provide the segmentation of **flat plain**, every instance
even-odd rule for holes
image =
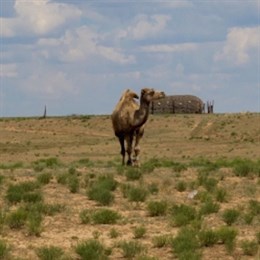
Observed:
[[[153,115],[149,117],[141,144],[140,168],[121,166],[119,143],[113,133],[110,116],[77,116],[40,118],[5,118],[0,120],[0,259],[32,260],[37,259],[194,259],[260,259],[260,113],[239,113],[237,114]]]

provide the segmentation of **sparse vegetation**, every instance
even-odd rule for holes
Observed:
[[[146,189],[142,187],[132,186],[132,188],[131,186],[127,192],[127,196],[129,200],[129,201],[134,202],[143,202],[145,201],[148,194],[147,190]]]
[[[236,229],[228,227],[221,227],[217,232],[218,237],[220,242],[224,244],[228,252],[230,253],[234,250],[235,244],[235,239],[238,233]]]
[[[199,235],[199,239],[201,246],[209,247],[212,246],[217,243],[218,239],[218,235],[217,232],[214,231],[210,229],[206,230],[202,230],[200,231],[198,237]]]
[[[141,260],[172,259],[203,259],[256,258],[259,253],[260,235],[259,229],[260,219],[259,185],[260,163],[257,147],[259,133],[255,125],[256,118],[254,114],[237,116],[231,115],[177,115],[153,116],[146,133],[149,139],[145,140],[139,168],[133,167],[121,166],[121,156],[114,150],[115,140],[111,133],[111,123],[108,116],[91,116],[91,120],[82,120],[76,117],[63,118],[31,119],[16,120],[12,119],[0,120],[0,131],[4,139],[0,146],[1,161],[0,166],[0,259],[25,260],[29,258],[70,260],[75,258],[80,259],[104,259],[125,258]],[[7,130],[10,124],[13,129],[20,128],[17,132]],[[95,251],[99,251],[99,258],[95,258]],[[169,140],[178,140],[177,146]],[[158,124],[164,126],[159,131]]]
[[[85,260],[89,259],[96,260],[103,260],[108,259],[107,255],[106,254],[106,250],[104,246],[99,241],[94,239],[90,239],[90,240],[83,241],[78,243],[75,248],[76,253],[80,256],[80,259]]]
[[[123,257],[130,259],[134,258],[137,255],[143,252],[144,250],[144,248],[140,242],[136,241],[124,241],[120,243],[119,247],[122,249],[123,253]]]
[[[18,229],[22,228],[25,224],[27,219],[28,213],[23,209],[25,208],[18,208],[18,209],[14,211],[9,213],[7,217],[7,222],[10,228],[13,229]]]
[[[237,220],[240,214],[238,210],[234,209],[226,209],[223,213],[222,217],[224,221],[225,223],[226,221],[226,224],[230,226],[231,225]]]
[[[120,215],[116,212],[112,210],[108,209],[99,209],[95,211],[94,211],[92,215],[92,219],[95,225],[96,224],[114,224],[120,219]]]
[[[166,214],[167,208],[167,202],[165,201],[150,201],[147,206],[149,216],[162,216]]]
[[[164,247],[168,245],[171,239],[168,235],[161,235],[153,237],[153,240],[152,240],[154,247],[160,248]]]
[[[9,252],[10,250],[7,244],[4,240],[0,239],[0,259],[8,259]]]
[[[42,173],[37,176],[37,179],[40,184],[44,184],[45,185],[49,183],[52,177],[52,174],[48,172],[44,173]]]
[[[46,246],[42,247],[41,247],[36,250],[36,253],[40,260],[61,260],[64,255],[64,253],[62,249],[58,247],[54,246],[50,246],[44,247]]]
[[[114,196],[112,192],[113,191],[115,190],[117,186],[117,182],[115,180],[113,176],[109,175],[105,176],[102,176],[97,179],[91,186],[87,192],[89,199],[94,200],[95,200],[101,204],[102,205],[110,205],[114,200]]]
[[[174,205],[171,210],[171,215],[172,223],[173,225],[178,227],[187,225],[197,217],[197,213],[195,208],[194,207],[183,204],[179,205]]]
[[[133,231],[134,237],[136,239],[142,238],[145,234],[146,233],[146,229],[144,225],[139,226],[135,227]]]
[[[243,240],[241,243],[241,246],[243,251],[245,255],[251,256],[255,256],[257,254],[258,248],[259,247],[257,242],[253,240],[251,241],[247,240]]]
[[[171,240],[171,244],[174,254],[176,254],[179,259],[190,259],[194,260],[197,259],[201,259],[200,253],[199,250],[199,242],[196,233],[193,229],[188,228],[184,227],[186,228],[181,228],[176,237]]]

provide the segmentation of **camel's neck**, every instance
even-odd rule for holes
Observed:
[[[142,126],[147,120],[149,115],[149,104],[151,103],[141,100],[140,106],[138,110],[136,110],[134,117],[134,126],[135,128],[138,127]]]

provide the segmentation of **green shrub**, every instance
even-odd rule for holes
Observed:
[[[39,248],[36,251],[36,253],[40,260],[56,260],[62,259],[62,258],[64,255],[64,253],[62,249],[58,247],[54,246],[52,246],[44,247],[46,246]]]
[[[67,184],[69,189],[71,193],[75,193],[79,191],[79,180],[76,175],[70,175],[68,179],[68,183]]]
[[[259,215],[260,213],[260,202],[256,200],[250,200],[249,203],[249,211],[255,216]]]
[[[217,190],[216,188],[215,195],[216,201],[221,202],[227,202],[227,192],[226,190],[222,188],[218,188]]]
[[[151,217],[158,216],[162,216],[166,214],[167,208],[167,202],[165,201],[150,201],[147,206],[148,212],[150,217],[151,215]]]
[[[45,185],[49,183],[52,177],[52,174],[50,173],[42,173],[37,176],[37,181],[41,184]]]
[[[41,171],[46,168],[56,168],[61,165],[60,161],[56,158],[52,157],[53,158],[40,159],[36,161],[35,160],[32,164],[35,171]]]
[[[41,213],[36,211],[31,211],[28,213],[27,220],[28,218],[27,227],[30,235],[40,236],[40,235],[42,231],[42,222],[43,218]]]
[[[183,226],[188,224],[192,222],[197,216],[196,210],[194,207],[183,204],[179,205],[174,205],[171,210],[171,215],[174,227],[175,226]]]
[[[59,184],[66,185],[68,181],[68,179],[70,175],[69,173],[62,173],[57,176],[57,181]]]
[[[14,211],[9,213],[7,216],[7,222],[10,228],[13,229],[19,229],[25,225],[27,218],[28,213],[26,212],[24,208],[18,208],[18,209]]]
[[[41,194],[40,196],[38,192],[37,195],[33,194],[30,193],[32,193],[37,189],[39,188],[39,184],[37,182],[33,182],[29,181],[27,182],[23,182],[19,184],[15,185],[10,185],[7,190],[6,197],[7,200],[12,203],[17,203],[23,201],[21,200],[25,200],[28,202],[29,202],[32,200],[33,203],[36,200],[42,199]]]
[[[135,227],[133,231],[134,237],[136,239],[142,238],[145,234],[146,233],[146,229],[145,226],[141,225],[142,226]]]
[[[237,230],[233,228],[229,227],[221,227],[221,228],[217,230],[217,234],[219,239],[219,242],[223,243],[225,246],[227,251],[230,253],[234,250],[235,243],[235,239],[237,235]]]
[[[123,251],[123,257],[131,259],[135,257],[137,255],[144,251],[144,247],[137,241],[122,241],[119,246]]]
[[[153,158],[149,160],[142,164],[141,167],[142,172],[147,173],[152,173],[150,172],[154,171],[155,168],[160,167],[160,165],[161,165],[159,160],[155,158]]]
[[[254,214],[253,214],[251,212],[243,214],[243,219],[245,223],[245,224],[249,225],[253,222],[254,216]]]
[[[260,231],[256,233],[256,239],[258,244],[260,244]]]
[[[178,257],[180,259],[200,259],[200,255],[198,251],[199,247],[199,242],[196,233],[193,229],[187,228],[184,228],[180,229],[176,237],[171,240],[171,244],[173,251]]]
[[[90,210],[86,209],[82,211],[81,210],[80,215],[81,223],[84,224],[89,224],[91,221],[91,214]]]
[[[186,190],[187,186],[187,184],[183,181],[178,181],[176,185],[176,190],[180,192],[182,192]]]
[[[185,166],[184,164],[177,162],[173,162],[172,164],[172,168],[174,172],[179,172],[177,173],[187,170],[186,164]]]
[[[209,229],[210,230],[203,230],[199,232],[199,235],[198,235],[201,246],[209,247],[212,246],[217,243],[218,239],[218,235],[217,232],[214,231]]]
[[[119,236],[119,232],[114,228],[112,228],[109,233],[111,239],[112,238],[117,238]]]
[[[241,242],[241,246],[244,254],[250,256],[255,256],[257,254],[258,250],[258,243],[255,241],[244,240]]]
[[[109,258],[106,255],[106,250],[104,246],[97,240],[93,239],[88,239],[90,240],[83,241],[79,243],[78,244],[75,249],[76,253],[80,256],[80,259],[85,260],[104,260]]]
[[[237,220],[240,214],[238,210],[232,209],[226,209],[223,213],[222,217],[224,222],[228,225],[230,226],[231,225]]]
[[[215,190],[217,186],[218,182],[215,178],[207,178],[203,184],[203,185],[207,191],[211,192]]]
[[[6,221],[6,213],[4,209],[0,209],[0,234],[3,229],[4,225]]]
[[[0,169],[1,169],[8,170],[6,169],[12,170],[16,169],[21,168],[23,167],[23,163],[21,162],[14,162],[16,163],[4,164],[0,164]]]
[[[94,163],[88,158],[84,158],[82,159],[81,159],[75,162],[73,162],[73,165],[77,166],[81,166],[90,167],[94,166]]]
[[[0,175],[0,186],[3,182],[5,177],[2,175]]]
[[[138,180],[142,177],[142,173],[140,169],[139,168],[135,168],[131,167],[132,168],[128,168],[125,173],[126,179],[129,181],[133,181]]]
[[[129,193],[129,191],[132,187],[133,189],[133,186],[129,184],[122,183],[120,186],[120,189],[124,198],[127,198]]]
[[[213,199],[209,199],[203,203],[200,210],[200,214],[202,215],[206,215],[214,213],[217,213],[218,212],[220,207],[218,203],[215,203],[211,200]]]
[[[250,174],[249,173],[253,171],[254,165],[252,161],[245,159],[238,159],[233,161],[233,170],[236,176],[242,177],[246,177]]]
[[[161,235],[153,237],[152,241],[154,246],[154,247],[161,248],[166,246],[166,244],[167,246],[170,240],[170,237],[167,235]]]
[[[23,201],[26,202],[31,203],[35,203],[43,201],[43,196],[41,192],[40,191],[37,191],[33,192],[28,192],[24,193],[23,197]]]
[[[130,188],[127,193],[127,198],[128,196],[129,201],[134,202],[144,202],[148,194],[147,190],[141,187],[130,187]]]
[[[222,165],[218,162],[211,162],[211,161],[207,159],[202,157],[198,157],[198,158],[193,159],[190,164],[190,166],[196,167],[200,167],[204,172],[208,172],[213,171],[219,169]]]
[[[114,224],[116,223],[119,218],[120,220],[120,215],[116,212],[112,210],[108,209],[99,209],[95,211],[94,211],[91,217],[95,225],[96,224]]]
[[[102,205],[110,205],[114,200],[114,195],[110,192],[115,190],[117,186],[117,182],[114,179],[112,175],[106,175],[98,177],[98,180],[93,183],[87,193],[90,200],[95,200],[101,204]]]
[[[114,191],[117,187],[117,181],[115,180],[113,175],[109,174],[105,175],[103,175],[98,178],[96,183],[95,184],[103,188],[104,189],[111,191]]]
[[[7,258],[9,254],[9,248],[4,240],[0,239],[0,259],[7,259]]]
[[[88,197],[90,200],[94,200],[98,202],[102,205],[104,206],[109,205],[114,201],[114,196],[110,191],[99,186],[93,186],[88,192]]]
[[[27,204],[25,207],[25,208],[28,212],[32,212],[33,211],[38,212],[45,215],[52,216],[65,210],[65,206],[61,204],[46,204],[42,202],[38,202],[34,204]]]
[[[159,191],[158,184],[156,183],[153,183],[149,184],[147,188],[148,188],[149,193],[153,194],[157,194]]]

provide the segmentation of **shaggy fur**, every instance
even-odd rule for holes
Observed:
[[[144,133],[144,125],[147,120],[149,115],[150,105],[151,101],[159,99],[165,97],[165,94],[162,92],[158,92],[152,89],[148,88],[144,88],[141,91],[140,105],[135,99],[139,98],[137,94],[130,90],[126,90],[121,97],[114,110],[111,117],[114,131],[115,134],[118,138],[121,146],[122,164],[125,165],[125,154],[127,151],[128,157],[127,164],[130,165],[134,164],[138,165],[139,156],[140,150],[139,143]],[[133,160],[131,156],[132,152],[132,147],[133,141],[135,141],[134,149],[135,155]],[[127,150],[125,150],[125,140],[127,144]]]

